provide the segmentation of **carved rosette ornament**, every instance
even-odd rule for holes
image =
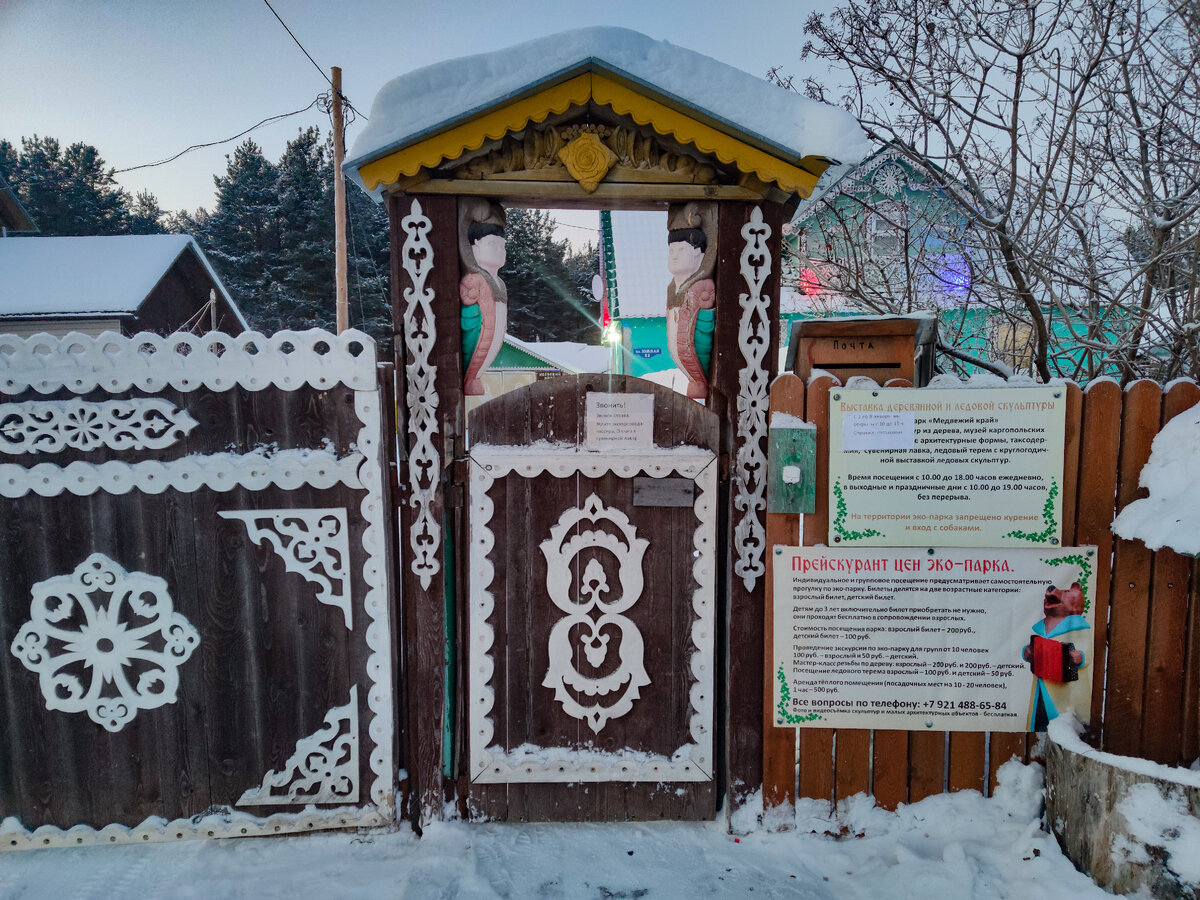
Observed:
[[[739,374],[738,415],[737,428],[741,445],[737,454],[735,470],[735,507],[744,512],[734,531],[738,557],[734,565],[735,574],[742,579],[747,591],[752,590],[756,581],[765,574],[764,552],[766,539],[762,516],[765,510],[765,493],[767,462],[763,445],[767,430],[768,390],[767,352],[770,340],[769,316],[770,300],[762,291],[772,271],[772,259],[768,243],[772,228],[763,221],[761,209],[756,206],[740,232],[745,242],[740,259],[740,271],[749,289],[740,295],[739,345],[745,362]]]
[[[594,193],[617,160],[617,156],[594,132],[583,132],[557,153],[569,173],[587,193]]]
[[[436,366],[431,363],[436,335],[433,307],[434,291],[425,285],[433,266],[433,249],[428,237],[433,224],[424,214],[419,202],[414,198],[409,213],[400,221],[404,237],[401,252],[401,265],[412,281],[412,286],[403,289],[403,324],[405,345],[411,357],[406,365],[408,419],[408,432],[413,441],[408,468],[411,506],[417,511],[410,530],[411,568],[425,590],[429,589],[433,576],[440,572],[439,551],[441,540],[441,524],[435,518],[432,510],[441,472],[440,455],[436,447],[438,396],[436,385]]]
[[[464,199],[459,201],[458,220],[458,238],[460,265],[462,273],[459,287],[461,332],[463,345],[464,393],[469,396],[480,396],[485,393],[480,377],[498,354],[504,339],[507,323],[507,291],[498,271],[506,262],[505,213],[499,205],[486,200]]]
[[[198,633],[188,620],[175,610],[164,579],[139,572],[128,572],[104,554],[92,554],[69,575],[56,576],[33,585],[30,618],[12,641],[11,652],[30,670],[37,673],[47,709],[69,713],[86,712],[89,717],[110,732],[118,732],[141,712],[176,702],[180,666],[189,659],[201,641]]]
[[[694,399],[703,399],[707,396],[709,371],[715,326],[715,284],[713,276],[717,255],[716,204],[709,202],[692,202],[682,205],[671,205],[668,215],[668,268],[672,276],[667,293],[666,327],[668,348],[672,358],[688,379],[687,396]]]
[[[580,508],[564,510],[549,539],[539,545],[547,561],[546,587],[552,601],[565,615],[552,628],[549,638],[549,667],[542,686],[552,688],[565,713],[586,722],[593,731],[598,733],[609,720],[627,714],[640,695],[640,688],[652,682],[645,670],[643,637],[633,621],[623,615],[640,599],[644,584],[642,563],[649,541],[637,535],[626,514],[606,506],[592,493]],[[619,592],[614,596],[603,565],[595,555],[588,560],[581,579],[579,597],[573,596],[571,563],[576,557],[586,551],[604,550],[616,561]],[[584,674],[575,663],[579,649],[591,670],[601,674]],[[584,522],[606,523],[606,529],[579,529]],[[614,637],[619,637],[617,648],[610,646]],[[594,704],[576,697],[596,698]]]

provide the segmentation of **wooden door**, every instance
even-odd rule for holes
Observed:
[[[583,375],[542,382],[503,396],[474,410],[469,421],[469,585],[466,645],[469,806],[476,816],[515,820],[705,819],[714,816],[714,751],[717,475],[717,417],[695,402],[653,383],[622,376]]]

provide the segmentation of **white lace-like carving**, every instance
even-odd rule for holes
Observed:
[[[102,492],[120,495],[135,489],[148,494],[159,494],[171,488],[188,494],[205,488],[225,492],[241,486],[256,491],[272,485],[291,490],[305,485],[326,488],[341,484],[354,488],[364,487],[359,477],[364,458],[358,451],[339,459],[332,452],[321,450],[287,450],[274,453],[221,454],[185,457],[164,462],[149,460],[133,463],[112,460],[99,464],[77,461],[62,467],[48,462],[26,467],[11,463],[0,464],[0,496],[15,498],[31,493],[43,496],[56,496],[64,491],[81,496]]]
[[[359,794],[357,685],[350,688],[350,699],[348,705],[332,708],[326,715],[323,727],[312,734],[297,741],[294,752],[281,771],[268,771],[260,786],[244,791],[235,806],[284,805],[318,803],[358,802]]]
[[[643,558],[650,541],[636,536],[636,530],[624,513],[605,506],[594,493],[588,497],[581,508],[566,509],[551,530],[551,537],[539,544],[547,563],[546,586],[552,602],[566,615],[554,624],[548,639],[549,665],[542,685],[555,690],[555,697],[567,714],[586,722],[598,734],[609,719],[621,717],[631,710],[641,687],[652,683],[645,669],[643,637],[632,620],[623,615],[641,596],[644,587]],[[611,590],[603,566],[596,557],[590,559],[582,576],[581,591],[590,597],[571,597],[572,560],[587,548],[603,548],[617,560],[620,591],[609,603],[600,598]],[[572,631],[580,627],[579,642],[590,667],[598,669],[606,665],[611,634],[603,632],[606,625],[620,630],[619,664],[602,678],[584,676],[575,665],[576,649],[571,640]],[[602,519],[614,525],[615,531],[579,528],[585,521],[595,523]],[[572,695],[572,689],[597,699],[595,703],[580,704]]]
[[[121,401],[89,402],[77,399],[61,401],[36,401],[0,404],[0,451],[12,454],[35,453],[54,453],[69,448],[87,451],[100,447],[121,450],[162,449],[181,439],[198,424],[191,416],[168,401],[157,398],[135,398]]]
[[[706,781],[712,778],[715,597],[715,537],[717,472],[712,452],[692,446],[647,452],[613,452],[602,455],[577,451],[574,445],[518,447],[479,444],[471,448],[470,598],[470,671],[469,676],[470,776],[479,783],[527,783],[621,781]],[[495,609],[495,598],[490,588],[496,573],[491,559],[496,537],[489,526],[495,507],[488,493],[495,480],[511,473],[531,478],[545,473],[561,479],[578,474],[593,478],[612,473],[628,479],[642,474],[657,478],[678,475],[694,480],[699,489],[694,508],[698,522],[693,537],[693,576],[697,585],[692,597],[693,618],[690,631],[693,648],[688,665],[691,677],[689,739],[668,756],[648,753],[616,753],[565,747],[519,747],[509,751],[493,743],[495,691],[489,686],[495,674],[494,651],[495,634],[488,621]]]
[[[108,557],[99,553],[90,556],[69,575],[56,576],[34,585],[29,621],[20,629],[11,646],[12,653],[39,678],[39,684],[48,709],[71,713],[83,712],[110,732],[118,732],[140,712],[177,701],[178,668],[189,659],[201,640],[199,634],[186,618],[175,611],[165,581],[157,576],[127,571]]]
[[[322,509],[295,509],[218,511],[220,518],[242,521],[250,539],[259,547],[265,542],[283,561],[286,571],[300,574],[317,587],[316,598],[320,603],[338,608],[343,612],[346,628],[352,629],[352,612],[350,599],[349,542],[346,510],[339,508]]]
[[[426,591],[440,568],[438,554],[441,538],[441,525],[432,515],[432,506],[440,478],[441,460],[434,442],[438,432],[437,413],[439,399],[436,387],[436,367],[431,362],[436,333],[432,304],[434,291],[426,286],[426,280],[433,267],[433,249],[427,238],[433,223],[423,214],[419,201],[414,199],[409,214],[400,221],[405,238],[401,252],[401,264],[412,280],[414,286],[405,289],[403,318],[405,345],[413,360],[406,365],[407,401],[409,412],[408,431],[414,440],[409,462],[410,505],[418,511],[410,529],[411,567]]]
[[[360,331],[348,330],[336,335],[317,329],[302,332],[283,331],[267,336],[249,331],[234,337],[214,331],[202,336],[175,334],[164,337],[143,333],[128,338],[108,332],[96,337],[73,333],[61,338],[43,334],[24,339],[13,335],[0,335],[0,390],[13,395],[30,388],[44,395],[64,387],[79,395],[98,388],[114,394],[135,387],[152,393],[168,386],[188,392],[203,387],[223,391],[239,385],[252,391],[274,386],[288,391],[306,385],[325,390],[341,383],[360,390],[373,390],[376,385],[376,354],[374,340]]]
[[[768,401],[768,372],[765,364],[770,338],[768,315],[770,306],[769,298],[763,294],[764,285],[772,270],[772,259],[767,241],[771,234],[770,226],[763,221],[761,209],[755,206],[748,221],[740,231],[745,243],[740,259],[740,271],[750,291],[739,295],[740,311],[739,341],[744,363],[739,375],[738,416],[738,435],[742,442],[737,454],[735,469],[735,507],[744,512],[734,531],[737,559],[734,565],[735,574],[743,580],[746,590],[752,590],[757,580],[765,575],[765,532],[762,516],[765,509],[765,492],[767,464],[763,443],[766,433]]]

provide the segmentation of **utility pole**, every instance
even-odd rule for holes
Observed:
[[[345,183],[342,168],[344,153],[344,122],[342,106],[341,77],[341,67],[331,67],[333,99],[332,100],[334,153],[335,235],[335,266],[337,330],[339,334],[349,327],[347,275],[346,207]]]

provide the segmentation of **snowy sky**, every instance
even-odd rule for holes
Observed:
[[[0,0],[0,60],[4,60],[5,88],[0,93],[0,137],[13,142],[35,134],[94,144],[109,165],[117,170],[163,159],[190,145],[227,138],[270,116],[306,107],[328,84],[260,0]],[[775,64],[799,74],[804,22],[812,9],[829,11],[834,0],[787,4],[757,0],[739,2],[607,0],[602,5],[525,0],[521,3],[361,0],[333,3],[310,0],[272,0],[272,5],[326,73],[333,64],[343,68],[343,93],[366,115],[377,90],[392,77],[439,60],[499,49],[560,30],[600,24],[628,27],[708,55],[761,77]],[[129,191],[151,190],[167,210],[213,206],[213,175],[222,171],[235,143],[194,152],[170,164],[116,176]],[[252,132],[269,159],[276,159],[297,130],[313,123],[328,131],[328,116],[315,109]],[[349,145],[363,123],[349,128]]]

